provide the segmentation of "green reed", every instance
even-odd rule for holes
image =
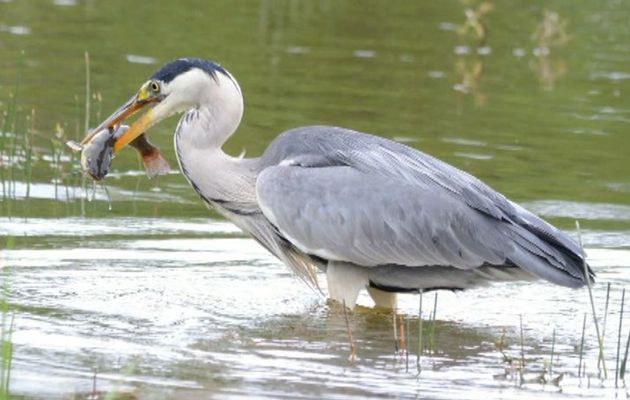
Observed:
[[[586,255],[583,248],[579,221],[576,221],[576,225],[578,237],[578,243],[582,253],[584,275],[589,295],[592,312],[593,319],[596,331],[598,341],[599,353],[599,358],[601,361],[601,367],[603,371],[603,375],[604,379],[607,379],[607,370],[605,362],[604,351],[604,344],[602,336],[600,330],[596,313],[595,305],[592,290],[592,284],[590,280],[590,276],[588,270],[588,266],[586,262]],[[599,369],[599,362],[598,367]]]
[[[89,54],[86,50],[84,54],[86,78],[85,83],[85,117],[84,132],[88,132],[90,127],[90,89],[91,91],[90,84],[90,61]]]
[[[17,69],[14,88],[12,93],[9,93],[9,100],[7,103],[7,108],[2,126],[2,137],[0,137],[0,159],[4,156],[9,164],[11,177],[13,176],[14,170],[12,165],[14,161],[12,157],[15,153],[15,128],[17,117],[17,99],[19,95],[21,84],[24,54],[22,50],[17,63]],[[5,176],[4,165],[0,163],[0,169],[2,185],[2,197],[3,203],[7,204],[7,208],[10,209],[10,205],[11,193],[14,193],[14,183],[10,177],[7,183],[7,177]],[[11,142],[9,148],[6,147],[8,137]],[[12,134],[8,135],[10,131]]]
[[[550,359],[549,370],[549,374],[550,378],[552,377],[553,373],[553,366],[554,356],[555,344],[556,334],[556,330],[554,327],[552,337],[552,342]]]
[[[20,211],[26,219],[29,214],[34,180],[38,177],[39,159],[35,144],[39,138],[36,126],[36,110],[32,109],[28,111],[22,110],[19,105],[19,96],[21,89],[24,64],[23,52],[17,63],[17,70],[14,87],[4,100],[0,102],[0,212],[10,217],[16,214],[16,205],[21,203]],[[71,131],[76,132],[76,136],[68,135],[67,124],[58,123],[53,135],[41,135],[45,146],[44,154],[51,155],[45,167],[53,187],[52,199],[54,199],[53,213],[57,213],[59,205],[57,201],[64,201],[66,214],[71,214],[75,206],[69,200],[77,196],[74,188],[83,186],[85,192],[82,175],[78,168],[80,154],[68,151],[64,144],[72,136],[72,140],[83,136],[84,126],[89,125],[92,107],[91,102],[95,105],[94,111],[100,116],[102,99],[101,93],[92,93],[90,85],[90,65],[89,54],[85,53],[86,71],[85,101],[79,101],[79,97],[75,95],[76,115],[76,130],[70,123]],[[82,216],[85,208],[82,204]],[[16,202],[19,196],[20,203]]]
[[[610,288],[611,286],[610,281],[607,285],[606,296],[604,310],[602,326],[602,346],[603,348],[605,344],[606,332],[607,320],[609,307],[610,293]],[[598,361],[598,370],[600,367],[600,362],[602,361]]]
[[[436,290],[434,297],[433,311],[430,316],[429,328],[428,331],[428,349],[431,354],[434,350],[435,338],[435,332],[436,318],[438,298],[438,293]]]
[[[25,132],[23,141],[25,162],[24,169],[24,180],[26,184],[25,199],[25,217],[28,213],[28,204],[30,197],[30,193],[32,178],[33,149],[34,144],[33,141],[33,137],[35,129],[35,110],[33,109],[29,118],[29,124],[27,124],[28,128]]]
[[[16,192],[15,188],[16,184],[15,179],[15,165],[17,161],[16,156],[17,148],[16,131],[17,125],[16,121],[20,112],[15,110],[15,114],[9,129],[10,133],[8,147],[6,152],[6,156],[8,163],[8,173],[9,173],[7,189],[7,199],[6,206],[8,215],[11,215],[12,199],[14,201]]]
[[[520,381],[521,385],[524,381],[524,376],[523,376],[525,365],[524,341],[523,335],[523,331],[522,314],[519,314],[520,337],[520,354],[521,356],[519,372]]]
[[[623,288],[622,293],[620,310],[619,321],[618,333],[617,338],[616,364],[615,373],[615,387],[618,387],[619,371],[619,362],[621,342],[621,336],[623,321],[623,315],[625,299],[625,288]]]
[[[14,313],[10,310],[9,303],[9,276],[11,271],[8,265],[1,266],[3,278],[2,293],[0,300],[0,309],[1,313],[0,322],[0,342],[1,347],[0,364],[0,400],[9,399],[10,395],[9,386],[10,382],[13,354],[12,331],[13,333]],[[14,237],[8,236],[6,243],[6,248],[10,249],[14,247]]]
[[[423,347],[423,339],[422,306],[423,291],[419,289],[419,298],[418,321],[418,333],[417,360],[417,370],[419,374],[421,370],[421,355]]]
[[[12,183],[12,187],[10,190],[10,195],[15,200],[15,171],[17,144],[17,137],[19,114],[19,109],[17,105],[17,99],[19,98],[21,86],[22,76],[24,65],[24,51],[22,51],[18,59],[16,77],[13,100],[11,109],[13,116],[9,128],[13,134],[11,137],[11,154],[9,159],[10,167],[10,183]],[[6,203],[9,208],[11,203]]]
[[[408,316],[405,318],[406,322],[406,338],[405,345],[406,343],[405,350],[405,371],[408,372],[409,368],[409,363],[410,333],[410,319]]]
[[[629,330],[625,348],[624,356],[620,366],[620,369],[619,376],[621,380],[624,380],[629,351],[630,345],[630,330]]]
[[[583,372],[582,369],[582,362],[584,349],[585,339],[585,332],[587,316],[587,313],[584,313],[581,338],[580,344],[579,357],[578,373],[578,377],[581,377]]]
[[[7,200],[7,185],[4,168],[5,144],[7,138],[8,126],[10,122],[12,115],[10,111],[12,107],[12,101],[10,101],[7,109],[3,113],[3,122],[0,129],[0,180],[2,188],[2,195],[3,205]],[[14,98],[10,94],[10,99]]]

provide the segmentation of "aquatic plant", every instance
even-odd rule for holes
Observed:
[[[423,347],[422,316],[422,297],[423,291],[419,289],[419,298],[418,321],[418,334],[417,357],[417,372],[420,373],[421,371],[421,355]]]
[[[578,377],[581,377],[583,372],[582,367],[582,362],[584,349],[585,339],[585,332],[587,316],[587,313],[584,313],[583,323],[582,328],[581,338],[579,350],[579,356],[578,373]]]
[[[90,93],[91,89],[90,84],[90,61],[89,54],[87,51],[84,53],[85,67],[86,76],[85,85],[85,117],[84,132],[88,132],[90,127]]]
[[[616,362],[615,375],[615,387],[618,387],[619,371],[619,361],[620,353],[621,339],[621,335],[623,323],[623,314],[625,298],[625,288],[623,288],[622,293],[619,320],[619,324],[617,340]]]
[[[620,366],[619,375],[620,380],[624,380],[629,351],[630,345],[630,330],[628,333],[624,355],[623,359]]]
[[[14,314],[10,309],[9,304],[9,278],[10,270],[9,266],[6,265],[2,266],[3,285],[2,286],[2,294],[0,300],[0,344],[1,348],[0,369],[0,400],[10,399],[10,392],[9,388],[13,356],[13,344],[11,339],[13,330]],[[10,235],[6,241],[6,248],[10,249],[14,247],[14,238]]]
[[[434,301],[433,310],[430,316],[429,330],[428,335],[429,335],[428,342],[428,349],[429,353],[433,353],[434,349],[435,339],[435,332],[436,318],[438,298],[438,293],[436,290],[434,297]]]
[[[608,313],[610,296],[610,289],[611,285],[608,281],[607,285],[605,302],[603,315],[602,330],[602,346],[605,346],[606,330]],[[598,360],[598,369],[600,369],[601,365],[601,360]]]
[[[410,331],[410,319],[407,315],[406,322],[406,337],[405,358],[405,368],[406,372],[408,372],[409,366],[409,351]]]
[[[576,225],[578,238],[578,243],[582,253],[584,274],[586,283],[588,290],[594,324],[596,331],[598,341],[599,351],[599,358],[601,362],[601,367],[603,374],[604,379],[607,379],[607,370],[605,362],[604,353],[604,343],[600,331],[597,317],[593,295],[592,290],[592,285],[586,261],[586,255],[583,248],[581,236],[580,227],[579,221],[576,221]],[[598,369],[600,364],[598,362]]]
[[[549,368],[549,375],[552,376],[553,374],[553,362],[554,358],[555,342],[556,334],[556,330],[555,328],[553,329],[552,340],[551,353],[550,357]]]
[[[523,332],[522,314],[519,314],[520,336],[520,355],[521,357],[519,369],[519,375],[521,384],[522,384],[524,380],[523,378],[524,374],[525,362]]]

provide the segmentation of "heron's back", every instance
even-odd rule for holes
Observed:
[[[460,234],[450,232],[440,235],[426,236],[431,240],[471,248],[478,253],[480,262],[476,266],[518,267],[535,275],[564,286],[577,287],[584,284],[583,260],[579,246],[567,235],[508,199],[471,175],[411,147],[379,137],[336,127],[314,126],[294,129],[278,135],[258,161],[258,195],[262,210],[283,237],[305,253],[322,258],[351,262],[367,267],[394,264],[415,269],[428,265],[420,253],[425,249],[431,250],[431,243],[419,243],[417,238],[423,235],[422,229],[438,231],[439,224],[478,221],[479,234],[486,242],[478,240],[472,245]],[[408,197],[415,197],[426,202],[437,202],[433,208],[444,213],[426,217],[421,222],[399,220],[379,210],[391,208],[391,203],[410,204]],[[378,224],[368,218],[378,221],[380,217],[393,231],[410,233],[397,236],[397,243],[382,247],[361,248],[360,243],[354,250],[352,243],[362,238],[379,239]],[[469,264],[454,257],[442,257],[438,251],[438,266],[470,269]],[[365,196],[355,202],[344,200],[340,196],[349,183]],[[414,256],[400,258],[400,251],[410,252],[417,250],[418,263],[414,263]],[[390,197],[378,193],[385,186],[377,182],[389,182]],[[317,239],[332,234],[336,239],[335,243]],[[290,215],[310,216],[302,220],[286,219]],[[339,215],[346,225],[335,225]],[[346,236],[334,236],[336,231],[345,231]],[[370,251],[380,252],[378,256],[364,255]],[[414,213],[411,204],[406,211]],[[387,237],[381,237],[383,243],[387,243]],[[387,262],[389,253],[392,262]]]

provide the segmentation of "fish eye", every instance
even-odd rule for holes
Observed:
[[[151,92],[156,93],[158,93],[160,90],[160,86],[158,82],[156,81],[151,81],[149,84],[149,88]]]

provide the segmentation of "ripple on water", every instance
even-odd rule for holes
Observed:
[[[0,24],[0,32],[6,32],[10,34],[17,35],[29,35],[31,34],[31,30],[30,28],[26,26],[20,25],[11,26],[3,24]]]
[[[404,359],[393,355],[391,315],[358,309],[349,315],[357,350],[357,361],[350,365],[347,332],[343,314],[327,306],[320,294],[305,287],[283,266],[250,238],[211,236],[235,231],[224,222],[201,219],[189,221],[167,220],[136,221],[71,219],[26,221],[26,228],[1,221],[3,232],[28,232],[38,238],[54,224],[57,234],[70,234],[84,224],[91,246],[84,248],[70,247],[35,250],[21,249],[3,250],[1,259],[13,267],[9,278],[15,310],[15,388],[25,393],[63,395],[50,387],[89,393],[94,367],[99,369],[99,387],[106,390],[120,380],[146,398],[161,394],[166,387],[177,398],[195,398],[209,390],[224,397],[258,396],[263,397],[341,397],[348,398],[429,396],[433,398],[495,398],[532,396],[554,398],[556,391],[544,392],[539,384],[515,390],[512,382],[492,378],[505,372],[501,356],[494,345],[506,328],[506,354],[519,358],[518,321],[522,313],[527,357],[532,369],[541,368],[549,352],[551,329],[556,328],[557,371],[568,372],[562,390],[585,394],[572,374],[579,360],[574,348],[581,330],[581,315],[589,306],[586,292],[555,287],[544,282],[502,284],[460,293],[440,292],[437,310],[436,354],[423,356],[421,377],[415,373],[415,349],[407,373]],[[618,309],[619,288],[627,282],[630,271],[630,250],[586,248],[599,282],[614,282],[610,308]],[[416,332],[417,296],[400,296],[399,311],[412,317],[410,327]],[[98,231],[123,225],[131,234],[124,238],[98,236]],[[587,331],[587,358],[590,369],[596,357],[592,330]],[[433,309],[434,294],[424,295],[424,319]],[[602,304],[606,285],[597,285],[594,290],[597,304]],[[125,377],[124,368],[135,361],[138,365],[133,375]],[[610,389],[592,388],[585,395],[601,396]],[[370,306],[372,301],[363,292],[359,304]],[[210,232],[208,238],[189,237],[201,231]],[[613,343],[615,332],[610,329],[608,342]],[[182,238],[159,237],[169,232]],[[410,339],[414,350],[415,334]]]
[[[535,213],[547,216],[572,218],[577,219],[604,220],[630,221],[630,206],[620,204],[598,203],[585,203],[568,201],[550,200],[543,200],[525,203],[524,206]]]
[[[137,192],[127,190],[114,186],[107,186],[107,193],[105,190],[105,183],[90,182],[85,188],[77,186],[49,183],[29,183],[18,181],[13,181],[11,188],[11,193],[6,194],[14,199],[26,199],[28,194],[28,198],[35,199],[44,199],[62,201],[84,199],[86,200],[113,201],[134,199],[136,201],[159,201],[186,204],[193,204],[193,202],[182,197],[166,193],[159,188],[159,193],[154,193],[150,191]],[[0,186],[0,197],[3,195]]]
[[[459,157],[471,159],[476,160],[489,160],[493,158],[493,156],[488,154],[479,153],[467,152],[454,152],[455,155]]]
[[[450,143],[462,145],[467,146],[485,147],[488,144],[482,141],[481,141],[463,138],[457,137],[445,137],[441,138],[441,140],[446,143]]]
[[[0,217],[0,234],[14,236],[49,236],[53,237],[66,236],[77,236],[122,235],[129,236],[153,234],[197,234],[201,233],[209,235],[234,234],[241,234],[241,231],[229,222],[203,218],[175,219],[146,218],[132,217],[92,218],[83,218],[79,217],[51,219],[47,218],[37,218],[21,219]]]

